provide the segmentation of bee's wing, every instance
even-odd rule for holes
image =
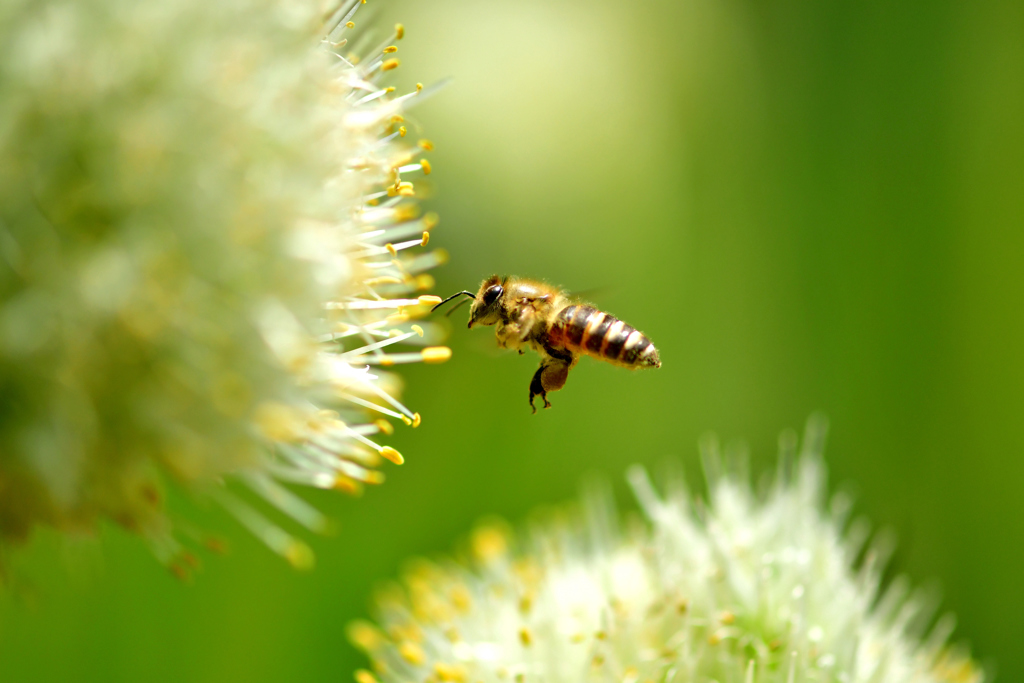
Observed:
[[[589,301],[603,293],[608,291],[608,286],[597,286],[595,287],[590,287],[577,290],[564,290],[565,295],[569,298],[584,301]]]

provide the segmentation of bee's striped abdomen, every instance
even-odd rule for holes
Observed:
[[[660,367],[660,360],[656,349],[649,339],[634,328],[606,313],[586,305],[570,305],[558,313],[549,333],[549,342],[556,348],[566,348],[576,353],[583,353],[602,360],[626,367]]]

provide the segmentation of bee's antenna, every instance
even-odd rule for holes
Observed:
[[[465,295],[475,300],[476,296],[474,293],[467,291],[462,291],[454,294],[446,298],[442,301],[434,306],[431,310],[431,312],[436,311],[440,307],[446,303],[459,296]]]
[[[459,302],[453,306],[445,313],[445,317],[450,317],[454,311],[472,299],[464,299]]]

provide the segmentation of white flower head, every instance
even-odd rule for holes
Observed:
[[[886,542],[865,545],[868,534],[862,523],[847,524],[848,500],[840,496],[824,512],[825,472],[820,454],[823,426],[812,420],[800,457],[795,458],[795,437],[786,437],[779,474],[757,495],[738,465],[724,466],[713,445],[706,449],[708,502],[696,501],[677,480],[664,496],[656,493],[642,468],[629,471],[644,517],[622,531],[607,496],[589,496],[584,514],[541,523],[516,538],[500,525],[485,525],[473,532],[468,561],[417,562],[409,571],[404,586],[384,590],[376,601],[380,627],[361,621],[350,628],[351,639],[371,656],[375,673],[358,671],[356,680],[477,682],[580,681],[723,683],[834,681],[845,683],[979,683],[984,677],[969,658],[947,645],[953,621],[948,616],[931,625],[934,602],[899,579],[880,589]]]
[[[356,491],[362,484],[381,482],[380,457],[401,463],[398,452],[380,442],[392,429],[389,417],[417,427],[421,418],[398,400],[399,381],[380,368],[413,361],[442,362],[450,356],[435,326],[413,322],[440,298],[422,294],[434,285],[426,271],[446,258],[442,251],[423,251],[437,217],[419,212],[416,186],[431,169],[405,109],[424,96],[421,85],[402,95],[386,84],[404,28],[399,25],[379,41],[354,26],[360,0],[348,0],[324,14],[311,4],[262,0],[175,0],[145,4],[129,0],[16,0],[0,5],[0,386],[0,542],[22,539],[41,523],[66,531],[92,528],[99,517],[111,518],[142,535],[170,568],[185,574],[192,559],[164,511],[162,489],[168,480],[215,496],[272,548],[300,567],[312,560],[306,546],[222,485],[232,474],[257,496],[310,529],[322,530],[327,521],[280,482]]]

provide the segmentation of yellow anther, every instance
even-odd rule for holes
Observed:
[[[413,414],[412,427],[414,428],[418,427],[422,421],[420,414],[418,412]]]
[[[422,235],[421,246],[427,246],[428,242],[429,242],[430,234],[428,231],[424,231]]]
[[[676,607],[677,613],[681,615],[687,613],[689,605],[687,600],[683,599],[678,602]]]
[[[530,632],[526,627],[519,629],[519,637],[521,644],[525,647],[531,646],[532,641],[532,637]]]
[[[585,642],[586,638],[585,634],[581,633],[575,633],[570,638],[570,642],[577,644]]]
[[[433,253],[437,261],[438,265],[446,264],[450,258],[449,253],[444,249],[438,249],[431,253]]]
[[[400,126],[399,129],[399,133],[400,137],[405,137],[407,133],[407,128],[404,126]]]
[[[365,621],[355,621],[350,624],[346,630],[349,641],[356,646],[364,650],[374,650],[384,644],[385,640],[384,636],[377,627],[370,623]]]
[[[405,153],[392,159],[390,163],[391,171],[394,173],[398,173],[401,167],[411,162],[414,155],[411,153]]]
[[[403,415],[402,414],[401,418],[404,423],[408,426],[412,426],[412,419],[407,416]]]
[[[440,297],[435,295],[420,295],[418,299],[419,304],[432,306],[440,303],[444,300]]]
[[[181,561],[191,569],[199,569],[201,565],[199,559],[193,553],[189,552],[183,552],[180,557]]]
[[[348,61],[353,65],[359,64],[361,60],[359,56],[353,52],[350,52],[346,57],[347,61]]]
[[[305,417],[301,412],[294,408],[281,403],[268,402],[259,405],[256,411],[255,421],[258,428],[266,437],[274,441],[285,442],[296,440],[302,437]]]
[[[428,212],[424,217],[423,221],[424,225],[427,230],[432,230],[438,225],[439,221],[439,215],[434,212]]]
[[[506,555],[508,548],[508,535],[501,529],[495,526],[481,526],[473,531],[470,538],[471,547],[474,557],[480,562],[485,564]]]
[[[186,581],[190,579],[191,575],[187,567],[180,563],[174,562],[167,567],[177,580],[182,581]]]
[[[424,331],[422,327],[418,325],[415,324],[411,325],[411,330],[417,334],[421,339],[424,335]]]
[[[393,358],[389,356],[381,356],[379,359],[379,364],[384,367],[388,367],[392,366],[396,363]]]
[[[458,611],[465,614],[469,612],[472,606],[472,597],[466,586],[462,584],[457,584],[452,590],[450,594],[451,601]]]
[[[399,195],[407,197],[415,196],[415,191],[413,183],[408,181],[403,181],[398,185],[397,192]]]
[[[381,276],[375,278],[371,278],[363,282],[369,286],[374,286],[384,284],[400,284],[404,281],[394,276]]]
[[[525,615],[529,613],[532,609],[533,605],[533,599],[530,595],[525,595],[520,598],[518,607],[520,612]]]
[[[388,331],[388,337],[390,338],[394,338],[399,336],[404,333],[399,329],[395,328],[394,328]]]
[[[346,27],[350,29],[353,28],[354,28],[355,24],[353,21],[349,21],[346,23]]]
[[[419,82],[416,83],[416,88],[417,92],[421,92],[423,89],[423,84]]]
[[[723,611],[719,616],[719,621],[724,625],[730,625],[734,623],[736,619],[735,615],[731,612],[727,611]]]
[[[386,54],[391,54],[397,52],[398,49],[397,46],[392,45],[384,48],[383,53]]]
[[[387,188],[387,195],[390,197],[394,197],[398,195],[398,189],[393,185],[392,185]]]
[[[395,219],[397,222],[401,222],[416,218],[419,214],[419,206],[416,204],[408,204],[395,208]]]
[[[379,203],[379,199],[375,198],[371,199],[366,203],[370,206],[378,206],[380,202]]]
[[[333,489],[341,491],[351,494],[355,494],[359,492],[359,484],[347,476],[342,475],[338,475],[333,482]]]
[[[399,324],[405,322],[409,320],[409,316],[403,313],[398,313],[387,316],[386,321],[391,324]]]
[[[393,86],[387,86],[384,90],[386,94],[388,94],[392,93],[397,89]]]
[[[209,537],[203,540],[204,547],[214,553],[224,555],[228,550],[228,544],[224,539],[217,537]]]
[[[384,61],[381,65],[381,71],[387,71],[392,70],[396,68],[400,65],[400,60],[396,58],[392,58]]]
[[[401,115],[397,114],[392,116],[390,120],[392,124],[393,123],[400,123],[404,121],[404,117]]]
[[[293,539],[285,550],[283,555],[286,560],[293,568],[301,570],[307,570],[312,569],[315,563],[315,558],[311,549],[303,542]]]
[[[381,471],[371,470],[366,472],[364,481],[368,484],[374,485],[378,485],[384,482],[386,477]]]
[[[427,139],[420,139],[418,142],[418,146],[422,149],[426,151],[431,151],[435,148],[433,142]]]
[[[313,415],[314,418],[322,420],[339,420],[340,416],[337,410],[327,409],[318,409]]]
[[[404,36],[405,31],[404,27],[401,23],[397,23],[395,27],[396,37],[397,40],[401,40]]]
[[[415,287],[419,290],[429,290],[434,289],[436,283],[434,278],[428,273],[423,273],[415,276]]]
[[[355,683],[378,683],[378,680],[373,673],[365,669],[359,669],[354,674]]]
[[[386,244],[385,245],[385,249],[390,253],[392,257],[396,257],[397,255],[397,251],[392,243],[388,243]]]
[[[423,650],[417,643],[408,640],[403,642],[399,646],[399,653],[406,662],[415,666],[421,665],[426,661],[426,656]]]
[[[428,175],[433,171],[430,163],[427,159],[423,158],[424,159],[420,159],[420,164],[425,175]]]
[[[393,434],[394,428],[392,424],[386,420],[382,418],[374,421],[375,426],[379,429],[379,431],[387,435]]]
[[[437,662],[434,667],[435,673],[440,680],[446,683],[463,683],[466,678],[466,672],[463,667],[456,665],[452,665],[441,662]]]

